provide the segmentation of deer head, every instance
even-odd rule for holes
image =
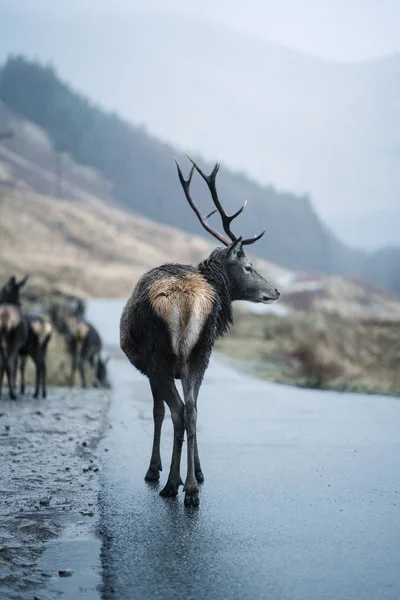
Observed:
[[[16,278],[13,274],[10,278],[0,291],[0,303],[7,303],[15,305],[20,307],[20,292],[21,288],[25,285],[30,275],[26,275],[21,281],[17,282]]]
[[[246,256],[243,247],[254,243],[264,236],[265,228],[260,234],[248,239],[239,238],[232,232],[231,225],[232,221],[240,215],[246,206],[247,200],[238,211],[231,215],[227,214],[218,197],[216,186],[216,176],[220,167],[219,159],[210,175],[206,175],[191,158],[187,155],[192,164],[188,179],[184,178],[178,162],[176,161],[179,178],[187,200],[204,228],[214,237],[223,244],[226,248],[217,250],[220,261],[224,266],[230,288],[231,300],[245,300],[253,302],[269,303],[278,299],[280,295],[279,291],[256,271]],[[193,200],[190,193],[190,184],[195,169],[208,185],[215,208],[208,216],[203,216],[200,210]],[[224,237],[207,222],[208,218],[217,212],[220,214],[224,231],[228,237]]]

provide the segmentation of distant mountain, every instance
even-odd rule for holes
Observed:
[[[23,142],[25,157],[35,155],[35,163],[55,174],[55,179],[39,176],[37,171],[28,175],[38,191],[54,195],[56,185],[62,186],[62,171],[69,168],[70,157],[81,166],[70,174],[74,182],[87,191],[159,222],[174,226],[191,233],[206,235],[187,205],[177,177],[173,156],[177,155],[186,168],[188,160],[170,146],[152,137],[142,128],[134,127],[114,114],[104,112],[60,80],[52,67],[45,67],[21,57],[9,58],[0,74],[0,99],[9,108],[0,109],[0,124],[3,128],[12,127],[12,111],[37,124],[46,131],[55,150],[47,148],[41,157],[38,139],[31,147]],[[264,187],[244,175],[222,168],[218,178],[221,198],[230,212],[236,210],[247,197],[249,205],[235,224],[238,233],[250,236],[266,225],[268,233],[252,250],[260,257],[287,268],[357,276],[368,275],[368,254],[352,250],[340,242],[320,220],[308,197],[279,192],[271,187]],[[193,194],[205,213],[211,209],[211,200],[203,182],[198,176],[193,182]],[[15,138],[4,142],[5,148],[17,149],[21,141],[17,130]],[[387,277],[380,274],[376,280],[374,271],[374,281],[378,284],[383,276],[386,286],[391,287]],[[95,169],[96,176],[89,177],[83,166]],[[14,161],[13,168],[24,169],[24,163]],[[212,165],[202,162],[205,170],[211,170]],[[219,220],[214,216],[216,227]]]
[[[66,4],[61,10],[15,2],[8,7],[9,24],[0,40],[0,57],[13,49],[46,59],[51,57],[71,83],[136,123],[143,123],[158,136],[182,149],[194,149],[210,159],[217,153],[232,167],[246,172],[259,182],[310,194],[319,213],[347,242],[369,248],[372,237],[359,225],[358,216],[372,219],[377,210],[394,211],[400,196],[399,160],[400,154],[400,55],[358,64],[342,64],[309,56],[239,32],[210,21],[176,15],[158,14],[145,7],[139,13],[134,6],[123,14],[121,10],[94,9],[92,3]],[[374,233],[374,247],[395,242],[383,222],[378,221]]]
[[[339,232],[339,237],[346,243],[354,247],[363,248],[366,250],[371,250],[378,249],[384,241],[383,247],[390,245],[400,245],[400,200],[397,206],[389,210],[382,209],[378,209],[372,214],[366,214],[363,212],[355,216],[343,215],[330,220],[330,224],[334,231]]]
[[[122,205],[150,218],[191,232],[205,235],[195,216],[188,207],[179,183],[173,157],[178,154],[184,169],[188,171],[188,161],[169,145],[160,142],[146,133],[145,129],[132,126],[114,114],[106,113],[75,92],[59,79],[52,68],[17,57],[8,60],[0,77],[0,99],[14,111],[44,128],[57,150],[70,154],[77,163],[96,168],[111,185],[112,196]],[[246,198],[250,203],[235,225],[235,230],[248,237],[267,227],[268,233],[253,249],[259,256],[289,268],[327,272],[342,272],[341,258],[342,246],[323,226],[308,197],[278,192],[271,187],[265,188],[241,174],[236,174],[223,167],[218,176],[221,198],[231,212],[238,209]],[[211,199],[204,183],[197,176],[193,182],[193,193],[206,214],[211,208]],[[205,170],[211,171],[213,165],[202,162]]]

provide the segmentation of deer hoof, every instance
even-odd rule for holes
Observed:
[[[12,400],[16,400],[17,398],[15,394],[16,393],[10,393],[10,399]]]
[[[160,473],[158,468],[156,467],[149,467],[149,468],[145,476],[145,481],[149,482],[153,482],[158,481],[160,477]]]
[[[35,392],[33,396],[35,399],[38,398],[39,394],[38,392]]]
[[[168,498],[176,497],[178,494],[179,485],[177,485],[174,483],[167,482],[167,483],[164,488],[160,491],[160,496]]]
[[[187,491],[185,495],[184,502],[184,503],[186,507],[197,508],[200,504],[198,491],[197,490],[193,490],[191,491]]]
[[[200,468],[199,470],[195,471],[195,476],[198,483],[203,483],[204,481],[204,477],[203,473]]]

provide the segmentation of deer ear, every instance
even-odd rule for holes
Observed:
[[[23,287],[26,283],[29,278],[29,275],[28,274],[17,284],[19,288]]]
[[[238,256],[242,252],[242,237],[239,237],[236,241],[231,244],[228,249],[229,255],[229,256],[234,258]]]

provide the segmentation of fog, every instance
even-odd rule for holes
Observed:
[[[212,159],[220,155],[226,164],[247,173],[258,181],[296,192],[310,194],[317,210],[342,239],[355,246],[370,248],[398,242],[400,185],[398,175],[400,139],[400,56],[372,58],[399,52],[400,6],[394,1],[319,2],[315,0],[301,3],[290,0],[278,4],[271,1],[252,0],[248,2],[207,1],[196,5],[178,0],[167,4],[159,0],[151,3],[151,12],[143,2],[73,1],[67,3],[13,0],[1,3],[0,60],[10,52],[23,53],[54,64],[62,77],[104,107],[115,110],[134,123],[142,123],[159,138]]]

